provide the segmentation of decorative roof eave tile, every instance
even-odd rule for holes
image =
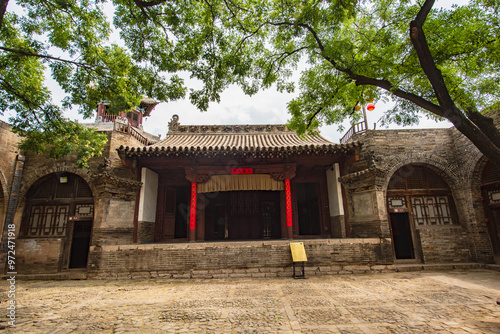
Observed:
[[[326,156],[351,152],[362,145],[360,142],[351,142],[344,144],[328,144],[318,145],[308,144],[295,146],[273,147],[253,147],[217,146],[213,147],[187,146],[167,146],[128,147],[120,146],[118,151],[121,158],[166,157],[174,158],[181,157],[223,157],[250,156],[256,158],[288,157],[293,156]]]
[[[160,102],[150,98],[144,97],[141,101],[139,107],[143,110],[144,116],[150,116],[151,112]]]
[[[386,174],[383,170],[377,167],[372,167],[356,172],[355,172],[339,177],[339,181],[343,184],[345,185],[350,184],[356,182],[365,180],[371,177],[376,178],[384,178]]]
[[[258,158],[283,157],[305,155],[333,155],[353,151],[356,147],[360,147],[362,143],[356,142],[341,144],[335,144],[320,136],[299,136],[293,131],[288,129],[286,125],[280,124],[246,125],[180,125],[178,115],[173,115],[169,125],[169,131],[165,139],[150,146],[142,147],[120,147],[118,151],[121,158],[146,157],[231,157],[239,156]]]

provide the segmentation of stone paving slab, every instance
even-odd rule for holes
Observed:
[[[430,271],[356,275],[317,276],[302,280],[287,278],[252,278],[200,279],[151,279],[99,281],[94,280],[74,281],[16,281],[16,327],[7,324],[7,283],[0,286],[1,297],[0,324],[4,333],[346,333],[500,333],[500,306],[495,303],[500,294],[500,272],[484,270],[453,271]]]

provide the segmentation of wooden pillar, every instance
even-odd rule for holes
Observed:
[[[289,239],[293,239],[292,216],[292,205],[291,196],[290,179],[285,179],[285,191],[286,211],[286,218],[287,234]]]
[[[191,184],[191,195],[190,210],[190,214],[189,235],[189,241],[195,241],[196,239],[196,215],[197,193],[197,183],[193,182]]]

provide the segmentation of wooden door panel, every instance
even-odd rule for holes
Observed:
[[[174,238],[175,226],[176,204],[176,189],[173,187],[168,187],[163,186],[159,190],[158,202],[156,218],[155,233],[155,241],[159,242]]]

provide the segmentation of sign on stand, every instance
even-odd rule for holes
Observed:
[[[293,278],[298,279],[296,278],[301,278],[305,279],[305,267],[304,269],[305,264],[308,260],[307,259],[303,242],[290,242],[290,247],[292,255],[293,267]],[[302,264],[302,271],[301,275],[297,274],[295,268],[296,262],[301,262]]]

